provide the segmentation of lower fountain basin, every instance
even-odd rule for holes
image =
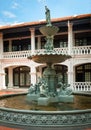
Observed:
[[[35,109],[28,110],[22,109],[10,108],[7,106],[5,107],[0,107],[0,125],[4,125],[6,126],[26,129],[33,130],[51,130],[49,129],[56,130],[62,129],[64,130],[68,130],[72,129],[77,130],[82,130],[86,128],[91,128],[91,109],[88,109],[88,108],[77,110],[79,109],[71,110],[67,110],[62,111],[62,110],[55,111],[55,109],[51,111],[45,110],[42,106],[42,110],[33,110]],[[13,107],[15,104],[19,105],[18,102],[14,102],[16,101],[12,99],[13,101]],[[91,105],[91,100],[89,100],[88,99],[88,96],[87,99],[90,102],[86,104]],[[15,95],[11,95],[11,98],[15,97],[13,96]],[[18,96],[19,98],[18,94],[16,97]],[[19,101],[22,102],[22,100]],[[10,100],[9,104],[11,102]],[[76,102],[77,104],[79,103],[77,102]],[[5,101],[5,96],[4,99]],[[81,103],[84,104],[83,102]],[[84,106],[86,107],[85,104]],[[83,96],[82,98],[84,98]],[[90,96],[89,98],[91,98]],[[80,100],[82,101],[84,100]],[[65,107],[67,108],[67,106]]]

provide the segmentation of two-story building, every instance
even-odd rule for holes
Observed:
[[[38,21],[36,22],[31,22],[18,24],[14,25],[0,26],[0,89],[13,88],[23,88],[21,87],[27,88],[31,85],[29,84],[35,84],[38,80],[39,77],[42,77],[42,74],[46,66],[46,64],[40,64],[36,63],[29,59],[28,58],[31,54],[40,52],[40,53],[44,51],[45,37],[40,33],[39,28],[47,23],[44,22],[46,21]],[[58,33],[54,37],[54,48],[57,53],[67,54],[71,55],[71,58],[62,63],[54,64],[54,67],[58,76],[62,76],[63,83],[69,83],[71,86],[73,90],[84,91],[91,91],[91,14],[82,14],[84,15],[73,16],[61,18],[52,19],[52,24],[60,28],[59,29]]]

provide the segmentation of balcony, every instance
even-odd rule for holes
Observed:
[[[5,52],[3,53],[3,57],[4,59],[19,58],[26,58],[30,56],[32,52],[31,50],[27,50],[25,51],[21,51],[9,52]],[[86,55],[91,54],[91,46],[75,46],[73,47],[72,48],[70,54],[73,55]],[[60,54],[66,54],[67,56],[68,52],[68,47],[65,47],[61,48],[54,48],[54,49],[58,54],[62,53]],[[44,49],[37,49],[39,50],[34,50],[33,53],[40,54],[44,54]]]

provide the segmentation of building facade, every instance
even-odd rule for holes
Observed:
[[[40,53],[44,51],[45,39],[45,37],[40,33],[39,28],[47,23],[44,22],[46,21],[40,21],[36,22],[32,22],[19,24],[15,25],[3,26],[0,27],[0,89],[13,88],[28,88],[31,84],[35,84],[42,75],[43,72],[46,67],[46,64],[40,64],[36,63],[29,59],[27,58],[32,54],[36,53]],[[62,63],[54,64],[53,67],[54,67],[56,71],[57,77],[62,76],[62,79],[63,83],[67,83],[70,84],[72,89],[78,91],[91,91],[91,14],[84,14],[82,15],[54,19],[52,19],[52,24],[58,27],[59,27],[59,31],[56,36],[55,34],[54,41],[54,48],[57,53],[61,52],[63,54],[67,54],[71,55],[71,58]]]

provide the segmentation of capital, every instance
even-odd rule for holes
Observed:
[[[68,22],[68,27],[72,27],[73,25],[73,23],[69,21]]]
[[[3,33],[0,32],[0,38],[4,37],[3,36]]]
[[[35,28],[29,28],[30,32],[35,32]]]

